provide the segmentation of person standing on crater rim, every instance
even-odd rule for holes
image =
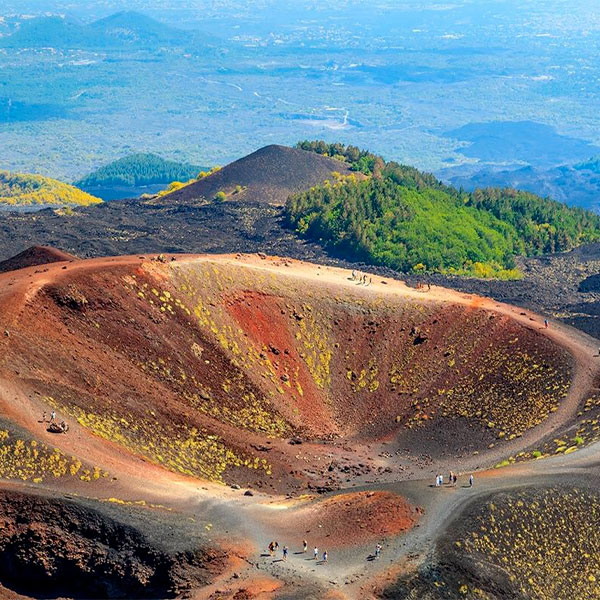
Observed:
[[[469,487],[473,487],[474,480],[474,476],[471,474],[469,478]]]
[[[303,553],[306,553],[308,545],[306,540],[303,540],[302,545],[303,543]]]
[[[313,552],[314,560],[316,561],[318,558],[318,547],[315,546]]]

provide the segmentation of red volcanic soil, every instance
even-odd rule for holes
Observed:
[[[78,260],[75,256],[67,253],[55,248],[44,246],[32,246],[15,256],[4,261],[0,262],[0,273],[16,270],[32,266],[42,265],[57,262]]]
[[[292,539],[302,536],[320,548],[340,548],[370,543],[403,533],[409,530],[416,524],[423,512],[419,507],[412,506],[405,498],[390,492],[377,491],[339,494],[295,510],[284,518],[279,515],[275,518],[285,523],[282,532]]]
[[[286,400],[292,400],[303,428],[307,431],[322,437],[339,432],[329,407],[321,401],[320,392],[305,362],[300,355],[292,330],[289,325],[290,317],[290,308],[286,306],[282,299],[272,295],[246,290],[240,294],[225,300],[225,306],[257,348],[261,349],[264,356],[270,359],[278,378],[284,385],[293,379],[296,384],[294,388],[290,388]],[[292,317],[296,319],[303,317],[292,309]]]

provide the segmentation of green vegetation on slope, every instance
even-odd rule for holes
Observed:
[[[194,165],[167,160],[151,153],[137,153],[112,162],[100,168],[79,181],[75,185],[86,188],[111,186],[115,185],[138,186],[167,183],[174,181],[186,181],[197,177],[202,168]]]
[[[514,256],[531,255],[567,250],[581,243],[600,239],[600,217],[586,211],[511,189],[482,189],[469,194],[443,184],[432,175],[392,162],[386,164],[381,158],[356,148],[321,142],[302,142],[298,147],[338,158],[350,163],[352,169],[365,175],[338,178],[335,182],[317,186],[306,192],[291,196],[286,205],[286,215],[289,223],[300,234],[320,242],[350,257],[402,270],[446,272],[484,277],[517,277],[519,272],[514,269]]]
[[[102,200],[66,183],[39,175],[14,173],[7,171],[0,170],[0,204],[8,204],[18,206],[37,204],[44,205],[75,205],[86,206],[102,202]]]

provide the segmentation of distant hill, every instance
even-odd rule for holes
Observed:
[[[563,163],[571,163],[593,154],[600,153],[600,149],[585,140],[559,134],[553,127],[545,124],[528,121],[516,122],[495,121],[486,123],[471,123],[445,133],[445,137],[470,143],[459,150],[462,154],[486,162],[505,164],[518,162],[546,168]]]
[[[118,43],[140,43],[177,42],[188,37],[188,33],[159,22],[146,15],[132,11],[122,11],[94,22],[88,28],[106,39],[110,39]]]
[[[176,181],[187,181],[196,177],[205,168],[198,166],[164,159],[157,155],[149,153],[137,153],[122,158],[105,165],[73,184],[83,189],[98,187],[123,186],[143,186],[155,184],[166,184]]]
[[[334,159],[303,150],[276,145],[270,145],[230,164],[211,175],[163,197],[162,201],[173,203],[183,203],[193,201],[211,202],[216,198],[255,201],[276,205],[283,205],[290,194],[308,189],[313,186],[332,179],[332,173],[337,171],[343,174],[350,173],[349,165]]]
[[[153,48],[158,44],[173,46],[196,48],[215,44],[217,40],[196,31],[180,30],[157,21],[143,14],[131,11],[124,11],[88,24],[69,17],[57,16],[44,16],[23,20],[13,34],[0,37],[0,47],[12,47],[16,48],[33,47],[74,48],[106,48],[126,46]]]
[[[15,256],[0,263],[0,273],[21,269],[27,267],[65,261],[69,261],[78,260],[75,256],[64,252],[55,248],[44,246],[32,246]]]
[[[290,224],[299,234],[323,244],[340,255],[405,271],[451,273],[484,277],[514,277],[519,275],[514,269],[516,256],[535,255],[568,250],[584,242],[600,240],[600,217],[589,212],[539,197],[533,194],[512,189],[489,188],[467,193],[445,185],[433,176],[393,162],[386,163],[378,156],[337,150],[336,154],[347,155],[351,169],[361,164],[372,164],[372,175],[362,182],[354,176],[341,179],[333,185],[321,185],[290,197],[286,205],[286,215]]]
[[[74,19],[60,16],[43,16],[22,21],[16,31],[11,35],[0,38],[0,46],[20,48],[29,47],[51,47],[56,48],[97,46],[102,45],[102,39],[94,35],[86,25]]]
[[[102,202],[102,200],[87,193],[71,185],[44,176],[32,174],[23,174],[6,171],[0,171],[0,204],[19,206],[37,205],[54,205],[58,206],[73,205],[85,206]]]

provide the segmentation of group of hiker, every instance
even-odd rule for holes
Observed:
[[[271,541],[268,546],[269,556],[274,557],[279,547],[279,543],[276,541]],[[378,542],[375,547],[374,554],[369,557],[369,560],[381,558],[382,545]],[[287,546],[284,545],[282,549],[282,560],[286,562],[289,554],[289,550]],[[313,549],[313,561],[319,561],[319,550],[316,545]],[[306,554],[308,551],[308,542],[305,540],[302,541],[302,550],[301,554]],[[321,560],[323,564],[328,562],[328,551],[326,550],[322,554]]]
[[[456,486],[458,478],[457,474],[452,471],[450,471],[447,485]],[[442,487],[444,484],[444,476],[441,474],[437,474],[435,481],[435,487]],[[474,477],[472,473],[469,477],[469,487],[473,487],[474,481]]]
[[[372,284],[372,277],[368,276],[365,274],[356,273],[358,272],[354,270],[352,272],[351,280],[354,281],[358,281],[359,285],[363,285],[368,286]]]
[[[268,546],[269,555],[273,557],[279,548],[279,543],[276,541],[271,541]],[[288,547],[284,545],[282,549],[282,560],[287,562],[289,551]],[[313,560],[318,561],[319,559],[319,550],[316,545],[313,550]],[[302,553],[306,554],[308,550],[308,542],[305,540],[303,540],[302,545]],[[322,555],[322,562],[328,562],[328,553],[326,549]]]
[[[56,413],[53,409],[50,414],[49,421],[47,418],[47,414],[45,410],[42,417],[42,423],[48,423],[47,431],[55,433],[67,433],[69,426],[64,420],[59,423],[57,421]]]

